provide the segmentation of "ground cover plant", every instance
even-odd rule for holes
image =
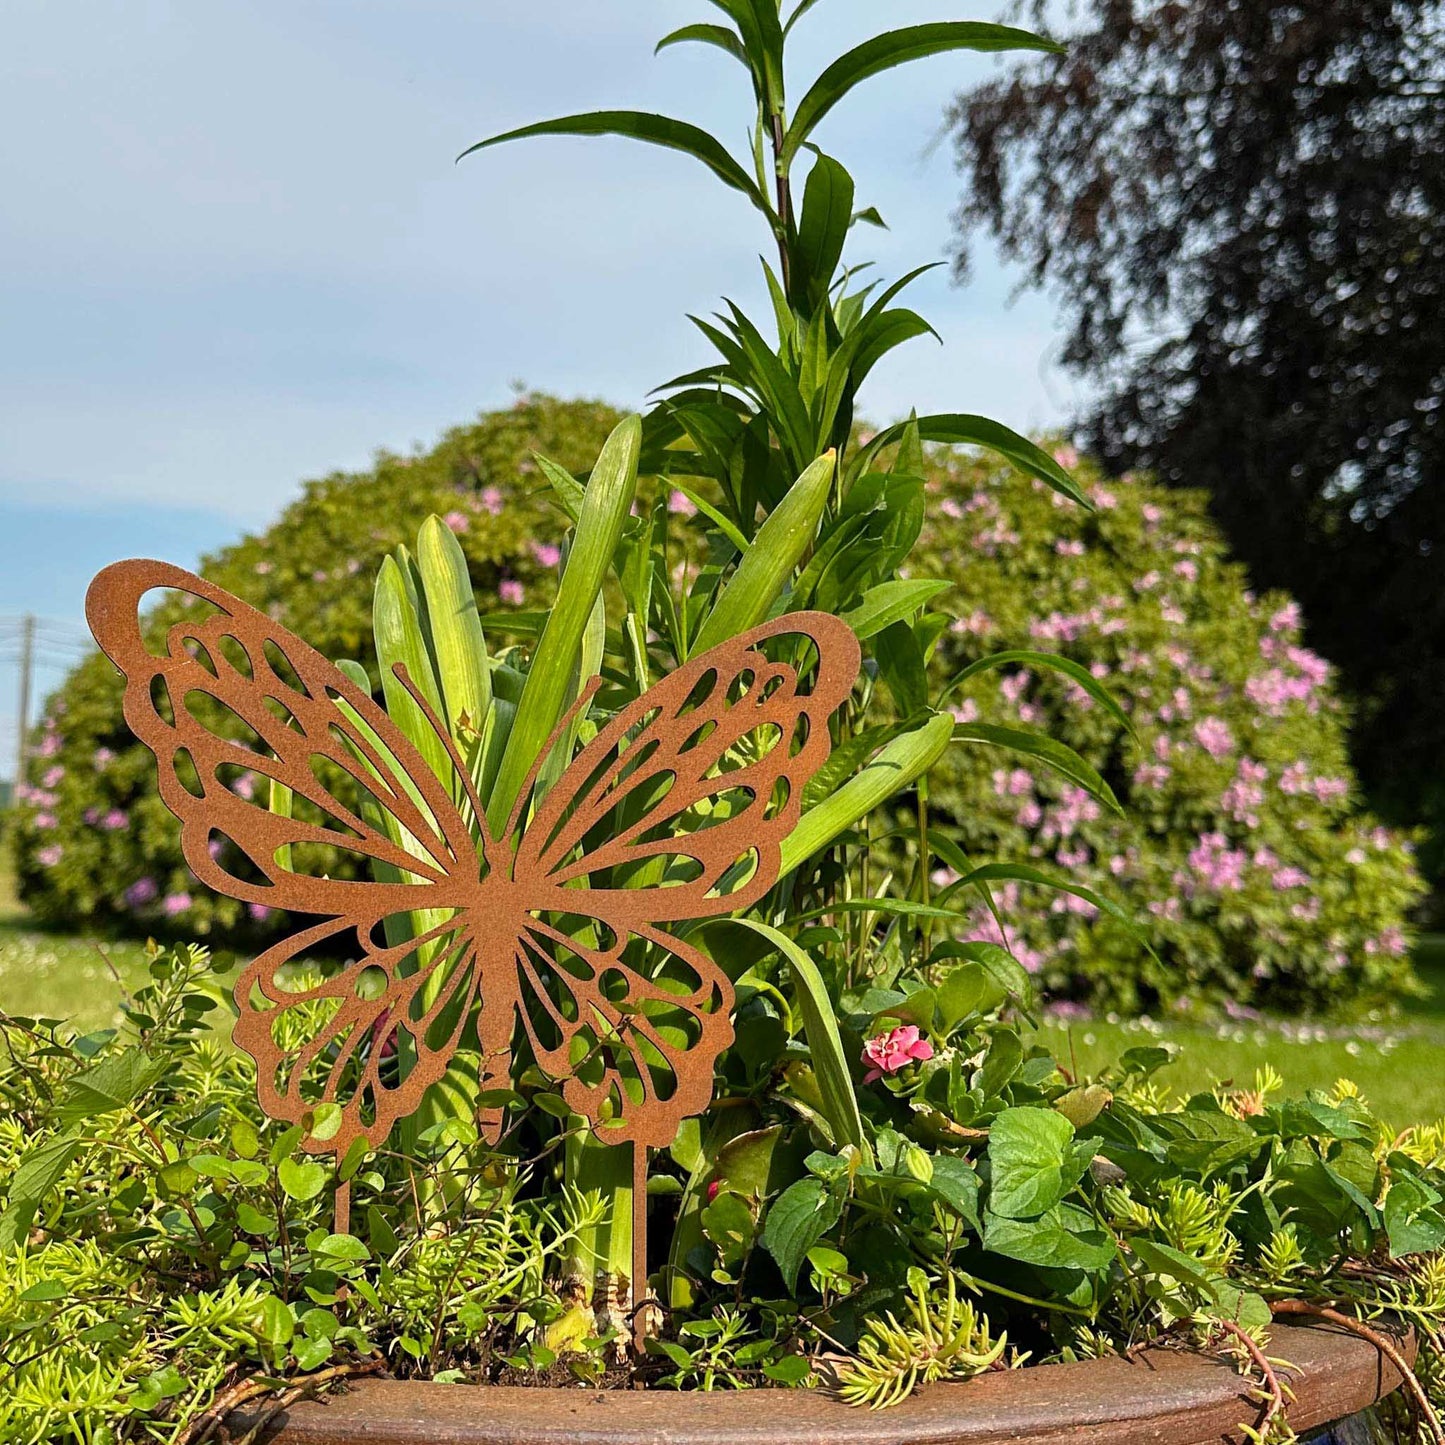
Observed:
[[[1086,512],[1091,500],[1058,459],[994,423],[966,414],[913,419],[855,444],[855,391],[888,350],[928,330],[893,286],[870,285],[840,263],[860,208],[845,168],[812,146],[815,126],[851,88],[884,67],[950,48],[1049,47],[992,24],[924,25],[878,37],[830,65],[790,112],[782,92],[784,38],[814,0],[783,16],[771,0],[722,0],[729,26],[690,26],[668,39],[712,44],[747,68],[759,107],[753,169],[684,123],[623,112],[551,122],[508,135],[617,131],[694,154],[766,216],[775,243],[773,343],[736,307],[704,326],[719,359],[613,431],[587,475],[543,457],[536,465],[566,530],[546,608],[495,627],[480,612],[463,543],[439,515],[377,568],[371,623],[378,672],[309,654],[274,619],[173,570],[150,580],[194,595],[137,622],[134,569],[108,572],[92,620],[127,677],[129,718],[154,751],[196,875],[247,905],[308,881],[315,924],[248,964],[229,1003],[261,1070],[202,1036],[220,1005],[210,959],[194,946],[157,951],[120,1030],[80,1034],[43,1017],[4,1019],[7,1194],[0,1230],[5,1429],[19,1440],[212,1439],[234,1403],[287,1400],[357,1374],[690,1388],[826,1385],[860,1408],[892,1405],[919,1383],[1169,1341],[1231,1351],[1260,1389],[1256,1437],[1289,1439],[1285,1396],[1266,1354],[1273,1319],[1327,1312],[1371,1337],[1407,1321],[1423,1343],[1408,1402],[1433,1438],[1445,1272],[1445,1128],[1391,1128],[1345,1083],[1290,1099],[1269,1079],[1176,1097],[1156,1081],[1169,1052],[1133,1046],[1087,1077],[1037,1043],[1034,981],[1008,946],[1001,890],[1046,887],[1138,930],[1121,905],[1039,858],[977,860],[933,824],[930,772],[952,749],[986,748],[1061,775],[1103,810],[1119,811],[1114,789],[1087,757],[1042,730],[954,716],[956,689],[928,671],[953,621],[916,551],[928,514],[924,443],[981,445]],[[469,867],[509,885],[527,852],[575,891],[547,893],[504,975],[448,892]],[[973,660],[956,679],[1057,673],[1127,733],[1130,718],[1087,666],[1033,647]],[[758,726],[735,720],[797,686],[828,698]],[[685,718],[698,698],[696,730],[667,743],[653,714]],[[696,1096],[683,1064],[696,1052],[714,1066]],[[680,495],[698,546],[675,547]],[[644,1220],[654,1246],[638,1278],[633,1253]],[[1000,940],[970,937],[980,902]],[[348,853],[370,876],[333,876]]]

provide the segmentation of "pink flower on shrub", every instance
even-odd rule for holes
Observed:
[[[1188,863],[1195,879],[1214,891],[1237,891],[1243,887],[1245,868],[1249,860],[1244,852],[1231,848],[1222,833],[1212,832],[1201,836],[1197,845],[1188,856]]]
[[[515,579],[505,579],[499,583],[498,594],[501,601],[505,604],[512,606],[520,606],[524,602],[525,596],[524,588],[521,582]]]
[[[270,917],[273,910],[264,904],[252,903],[247,906],[247,911],[252,920],[258,923],[265,923]]]
[[[118,831],[124,829],[129,823],[129,817],[122,809],[110,809],[101,820],[100,826],[107,831]]]
[[[486,486],[479,494],[478,500],[483,509],[493,516],[500,515],[504,505],[504,498],[500,489],[495,486]]]
[[[1141,514],[1146,525],[1151,530],[1157,526],[1164,516],[1162,508],[1152,503],[1145,503],[1141,509]]]
[[[63,856],[63,849],[58,845],[51,845],[39,850],[36,855],[37,860],[43,867],[53,867],[60,863]]]
[[[1270,617],[1268,624],[1270,631],[1277,633],[1297,631],[1301,625],[1302,619],[1301,610],[1298,603],[1292,601],[1281,608]]]
[[[98,770],[103,768],[109,764],[115,756],[114,752],[107,747],[102,746],[95,750],[92,760],[93,767]]]
[[[1054,549],[1057,555],[1067,557],[1082,557],[1085,552],[1085,544],[1079,540],[1062,539],[1055,543]]]
[[[1407,942],[1403,931],[1398,927],[1391,927],[1384,930],[1378,937],[1367,940],[1364,946],[1367,953],[1371,954],[1384,953],[1394,956],[1403,956],[1407,950]]]
[[[1310,884],[1312,878],[1303,870],[1294,866],[1286,866],[1275,871],[1271,880],[1274,888],[1279,891],[1287,891],[1292,889],[1305,887]]]
[[[557,567],[561,560],[561,549],[556,543],[532,542],[531,547],[532,554],[539,565],[548,569]]]
[[[881,1034],[867,1041],[863,1050],[863,1061],[873,1066],[864,1078],[864,1083],[870,1083],[886,1075],[896,1074],[915,1061],[925,1061],[933,1058],[933,1048],[929,1041],[921,1037],[919,1028],[914,1025],[903,1025],[885,1034]]]
[[[37,750],[40,757],[45,758],[56,756],[61,751],[62,741],[58,735],[49,731],[43,738]]]
[[[46,831],[54,829],[57,823],[56,817],[51,812],[42,812],[35,815],[33,822],[36,829]]]
[[[1056,448],[1053,453],[1053,458],[1059,466],[1069,470],[1078,466],[1079,457],[1076,448],[1069,444],[1065,443]]]
[[[445,514],[442,520],[447,527],[455,534],[461,534],[467,532],[470,527],[470,519],[466,513],[459,510],[452,510]]]
[[[83,820],[87,825],[92,827],[99,826],[102,817],[101,810],[97,807],[92,806],[86,809],[83,814]]]
[[[1279,781],[1280,790],[1289,795],[1296,795],[1309,791],[1310,781],[1307,765],[1302,762],[1296,762],[1284,770]]]
[[[1315,778],[1313,784],[1313,791],[1317,799],[1322,802],[1342,799],[1348,795],[1349,789],[1348,780],[1341,778]]]
[[[1175,573],[1190,583],[1198,581],[1199,571],[1197,563],[1186,559],[1175,564],[1173,569]]]
[[[124,900],[129,907],[138,908],[154,900],[160,892],[153,878],[143,877],[130,885],[125,892]]]
[[[944,516],[954,520],[959,520],[966,514],[963,505],[954,498],[948,497],[942,499],[938,505],[938,509]]]
[[[1194,730],[1194,737],[1199,744],[1212,758],[1219,759],[1225,756],[1233,750],[1235,742],[1232,732],[1223,720],[1212,716],[1199,721]]]
[[[698,507],[683,491],[673,489],[670,494],[668,500],[668,511],[683,518],[691,518],[697,515]]]
[[[188,911],[192,906],[192,899],[189,893],[183,891],[168,895],[163,901],[163,910],[169,916],[177,916]]]
[[[43,787],[50,789],[55,788],[64,779],[66,771],[63,766],[57,765],[47,770],[43,775],[41,780]]]

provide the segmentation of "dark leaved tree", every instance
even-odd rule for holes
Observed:
[[[1067,13],[1068,53],[1017,69],[960,97],[950,115],[965,187],[959,214],[959,274],[967,272],[969,237],[988,231],[1033,284],[1056,291],[1067,323],[1063,361],[1095,384],[1097,401],[1079,421],[1081,437],[1116,470],[1148,466],[1170,483],[1208,488],[1219,519],[1259,585],[1289,588],[1304,602],[1311,642],[1339,664],[1358,701],[1357,762],[1378,803],[1399,820],[1433,824],[1436,878],[1445,846],[1445,423],[1445,5],[1429,0],[1082,0]],[[1038,21],[1058,6],[1030,0]]]

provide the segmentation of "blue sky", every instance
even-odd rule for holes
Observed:
[[[425,445],[448,426],[509,399],[511,382],[640,406],[649,387],[706,357],[684,314],[710,310],[721,294],[760,310],[758,217],[689,159],[612,140],[528,142],[453,164],[456,153],[485,134],[555,113],[620,105],[682,114],[741,144],[746,121],[743,77],[722,54],[689,47],[651,56],[657,36],[708,11],[702,0],[276,0],[88,0],[82,11],[47,0],[8,0],[0,27],[0,336],[0,619],[29,609],[73,627],[89,574],[114,557],[152,552],[183,563],[274,516],[306,477],[364,463],[376,449]],[[1030,431],[1054,425],[1074,404],[1074,386],[1052,363],[1058,336],[1046,297],[1009,303],[1013,279],[983,258],[976,283],[959,291],[941,270],[917,285],[912,298],[947,343],[916,342],[878,374],[864,401],[877,418],[919,409],[981,411]],[[970,56],[941,58],[872,82],[827,121],[818,139],[856,172],[861,201],[878,205],[893,230],[861,232],[853,252],[891,274],[946,254],[956,187],[940,117],[949,95],[1001,62]],[[825,0],[800,27],[793,86],[878,25],[876,2]],[[893,25],[989,14],[988,1],[895,0],[885,8]],[[0,644],[0,774],[12,754],[13,668]]]

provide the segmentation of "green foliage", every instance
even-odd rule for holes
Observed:
[[[443,1156],[441,1133],[421,1141],[408,1165],[383,1156],[356,1160],[352,1181],[358,1233],[334,1234],[329,1218],[337,1171],[297,1152],[302,1129],[283,1130],[256,1112],[254,1071],[205,1035],[217,994],[207,953],[193,947],[153,953],[148,984],[126,1008],[124,1027],[80,1036],[52,1020],[0,1017],[6,1111],[0,1123],[0,1168],[7,1182],[0,1237],[0,1435],[18,1445],[55,1441],[175,1441],[223,1389],[276,1375],[327,1380],[381,1368],[433,1378],[480,1378],[562,1311],[546,1280],[574,1228],[557,1204],[520,1199],[516,1163],[472,1149],[465,1193],[465,1229],[434,1218],[423,1232],[412,1207],[414,1177],[424,1180]]]

